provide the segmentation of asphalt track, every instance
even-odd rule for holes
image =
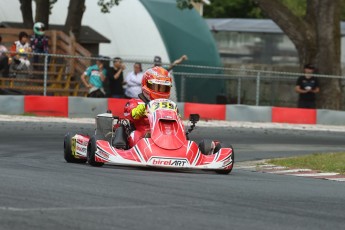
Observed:
[[[71,130],[87,133],[91,133],[94,126],[75,124],[51,123],[11,122],[0,121],[0,229],[151,229],[305,229],[345,229],[345,183],[315,179],[259,173],[235,168],[230,175],[220,175],[210,172],[192,172],[164,171],[112,166],[94,168],[84,164],[69,164],[64,161],[62,150],[64,133]],[[343,151],[345,147],[345,133],[339,132],[296,131],[269,129],[213,128],[199,127],[191,137],[198,140],[212,136],[225,142],[233,144],[236,151],[236,162],[303,154],[313,152]]]

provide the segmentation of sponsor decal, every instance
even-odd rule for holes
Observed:
[[[87,146],[88,142],[89,141],[81,140],[82,139],[77,139],[77,143],[81,145]]]
[[[100,157],[105,159],[109,159],[109,154],[106,152],[100,149],[98,149],[97,153]]]
[[[87,147],[77,144],[76,149],[77,152],[80,152],[86,154],[87,152]]]
[[[223,167],[229,166],[229,165],[233,163],[232,160],[231,155],[230,155],[224,159],[223,162]]]
[[[188,161],[185,159],[167,158],[159,158],[155,157],[150,159],[152,160],[150,161],[152,165],[165,166],[167,166],[184,167],[188,165]]]

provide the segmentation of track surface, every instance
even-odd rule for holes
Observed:
[[[345,225],[345,183],[341,183],[314,179],[258,173],[235,168],[231,174],[226,176],[203,172],[162,171],[110,166],[94,168],[84,164],[69,164],[64,162],[62,150],[64,133],[74,130],[92,134],[93,125],[83,125],[85,129],[80,129],[80,124],[9,122],[0,122],[0,229],[175,229],[339,229],[343,229]],[[303,154],[313,152],[343,151],[345,148],[344,133],[254,129],[224,128],[200,128],[194,132],[192,137],[198,140],[213,136],[228,143],[232,143],[235,149],[237,162],[243,161]]]

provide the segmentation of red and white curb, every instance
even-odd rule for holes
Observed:
[[[315,170],[307,169],[291,169],[284,167],[272,165],[264,164],[258,166],[257,171],[274,174],[282,175],[286,175],[302,177],[307,177],[312,178],[329,180],[336,181],[345,182],[345,175],[339,174],[340,173],[326,172],[320,172]]]
[[[286,167],[273,165],[265,163],[263,162],[265,161],[259,161],[255,162],[247,162],[249,163],[242,162],[244,163],[238,163],[237,168],[235,163],[235,168],[240,169],[265,173],[267,173],[279,175],[285,175],[311,178],[328,180],[341,182],[345,182],[345,175],[337,173],[331,172],[321,172],[314,170],[300,168],[302,169],[291,169]]]

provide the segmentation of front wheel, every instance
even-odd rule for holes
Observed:
[[[213,141],[208,139],[203,139],[199,144],[198,146],[200,151],[201,151],[202,154],[206,155],[210,155],[214,153],[215,145]]]
[[[64,159],[69,163],[86,163],[86,159],[78,159],[73,156],[72,149],[72,138],[73,136],[69,133],[67,133],[64,138]]]
[[[230,148],[232,149],[232,153],[231,157],[232,161],[232,164],[230,169],[226,169],[216,170],[215,172],[218,174],[229,174],[232,170],[234,166],[234,157],[235,155],[234,150],[232,146],[233,145],[229,145],[229,147],[222,147],[224,148]],[[219,142],[216,147],[216,148],[220,148],[218,149],[222,148],[221,144]]]
[[[96,149],[97,151],[96,139],[94,135],[89,141],[87,149],[87,161],[90,165],[95,167],[99,167],[103,166],[104,163],[95,161]]]

